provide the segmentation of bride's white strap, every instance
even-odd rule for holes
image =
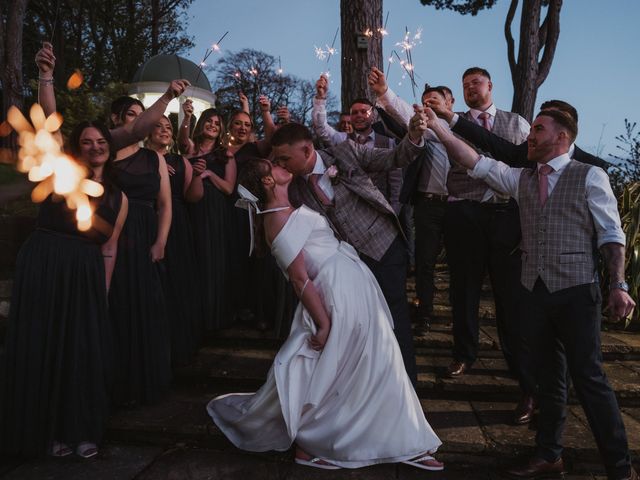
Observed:
[[[257,214],[261,213],[257,203],[259,199],[243,186],[240,183],[237,188],[237,191],[240,197],[235,203],[236,207],[242,208],[247,210],[249,219],[250,240],[249,257],[252,253],[254,248],[255,239],[254,238],[254,222],[252,208]]]
[[[255,239],[254,238],[254,222],[252,209],[257,215],[273,212],[282,211],[290,208],[289,206],[273,208],[271,209],[261,210],[258,206],[258,198],[247,189],[243,185],[239,184],[237,190],[240,197],[235,203],[236,207],[242,208],[248,211],[250,231],[250,242],[249,257],[252,253],[254,248]]]

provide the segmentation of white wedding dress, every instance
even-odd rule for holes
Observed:
[[[304,206],[293,212],[273,242],[272,252],[283,272],[302,250],[309,277],[320,295],[332,321],[330,334],[323,351],[313,351],[307,341],[315,331],[315,324],[301,303],[296,310],[289,337],[276,356],[265,383],[255,394],[226,394],[210,401],[206,409],[216,424],[238,448],[250,451],[287,450],[294,442],[310,455],[321,458],[341,467],[356,468],[378,463],[400,462],[437,449],[442,444],[425,418],[418,398],[405,371],[400,351],[392,329],[391,315],[379,286],[372,273],[349,244],[336,240],[326,220],[319,214]]]

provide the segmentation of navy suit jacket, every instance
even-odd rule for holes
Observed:
[[[494,158],[507,164],[513,167],[533,167],[532,163],[527,160],[528,146],[528,142],[526,141],[520,145],[516,145],[498,136],[479,125],[459,115],[456,123],[451,130]],[[610,164],[602,159],[586,152],[581,149],[576,145],[574,149],[573,159],[580,162],[601,167],[606,171]]]

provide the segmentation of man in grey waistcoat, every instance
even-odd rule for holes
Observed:
[[[472,178],[482,179],[497,190],[506,192],[518,201],[522,234],[521,300],[525,317],[523,321],[537,366],[539,413],[535,455],[525,463],[506,471],[511,478],[543,478],[564,472],[561,437],[566,417],[567,390],[564,358],[557,345],[562,345],[574,387],[600,451],[609,480],[639,479],[631,465],[626,434],[615,394],[609,385],[603,370],[600,344],[601,298],[597,268],[598,249],[603,256],[610,276],[609,309],[614,317],[622,318],[630,314],[636,304],[627,293],[628,287],[624,280],[625,236],[621,228],[616,200],[605,172],[600,168],[572,160],[567,153],[577,134],[577,125],[568,113],[555,110],[541,111],[534,121],[528,139],[528,160],[536,163],[536,168],[515,168],[479,154],[438,122],[434,112],[428,109],[429,125],[445,145],[450,158],[466,169]]]
[[[414,386],[417,382],[416,363],[406,295],[406,274],[408,258],[405,239],[397,216],[390,204],[371,180],[370,173],[382,172],[406,166],[422,153],[425,147],[422,137],[426,126],[424,114],[419,110],[410,122],[408,135],[393,149],[372,148],[352,141],[343,142],[333,147],[318,151],[314,148],[311,133],[305,126],[294,123],[283,125],[271,139],[273,160],[295,175],[289,189],[290,200],[296,206],[303,204],[323,214],[340,240],[346,241],[355,247],[378,281],[391,312],[394,323],[394,330],[403,358],[405,368]]]

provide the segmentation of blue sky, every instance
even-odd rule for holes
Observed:
[[[640,122],[640,53],[640,0],[564,0],[561,15],[561,32],[551,72],[539,90],[537,106],[546,99],[556,98],[568,101],[578,109],[580,116],[580,131],[577,142],[583,148],[594,153],[599,149],[604,157],[617,151],[615,137],[623,132],[625,118]],[[314,56],[314,47],[330,43],[339,24],[339,0],[246,0],[235,2],[227,0],[195,0],[189,12],[189,33],[194,36],[196,46],[186,56],[198,64],[207,48],[226,31],[230,31],[222,43],[222,55],[248,47],[281,57],[284,71],[314,82],[326,66]],[[422,26],[422,44],[416,46],[412,54],[419,83],[444,84],[452,87],[459,109],[464,106],[460,76],[468,66],[479,65],[491,72],[494,86],[494,102],[498,108],[510,109],[513,92],[506,54],[503,26],[509,0],[500,0],[496,6],[473,17],[422,6],[418,0],[385,0],[383,6],[385,15],[389,11],[388,32],[383,43],[385,58],[402,38],[406,26],[412,32]],[[396,64],[389,69],[389,82],[393,89],[410,103],[413,97],[409,81],[401,81],[400,67]],[[340,88],[339,59],[336,55],[331,61],[332,91],[339,97]],[[518,33],[519,13],[514,21],[514,36]]]

